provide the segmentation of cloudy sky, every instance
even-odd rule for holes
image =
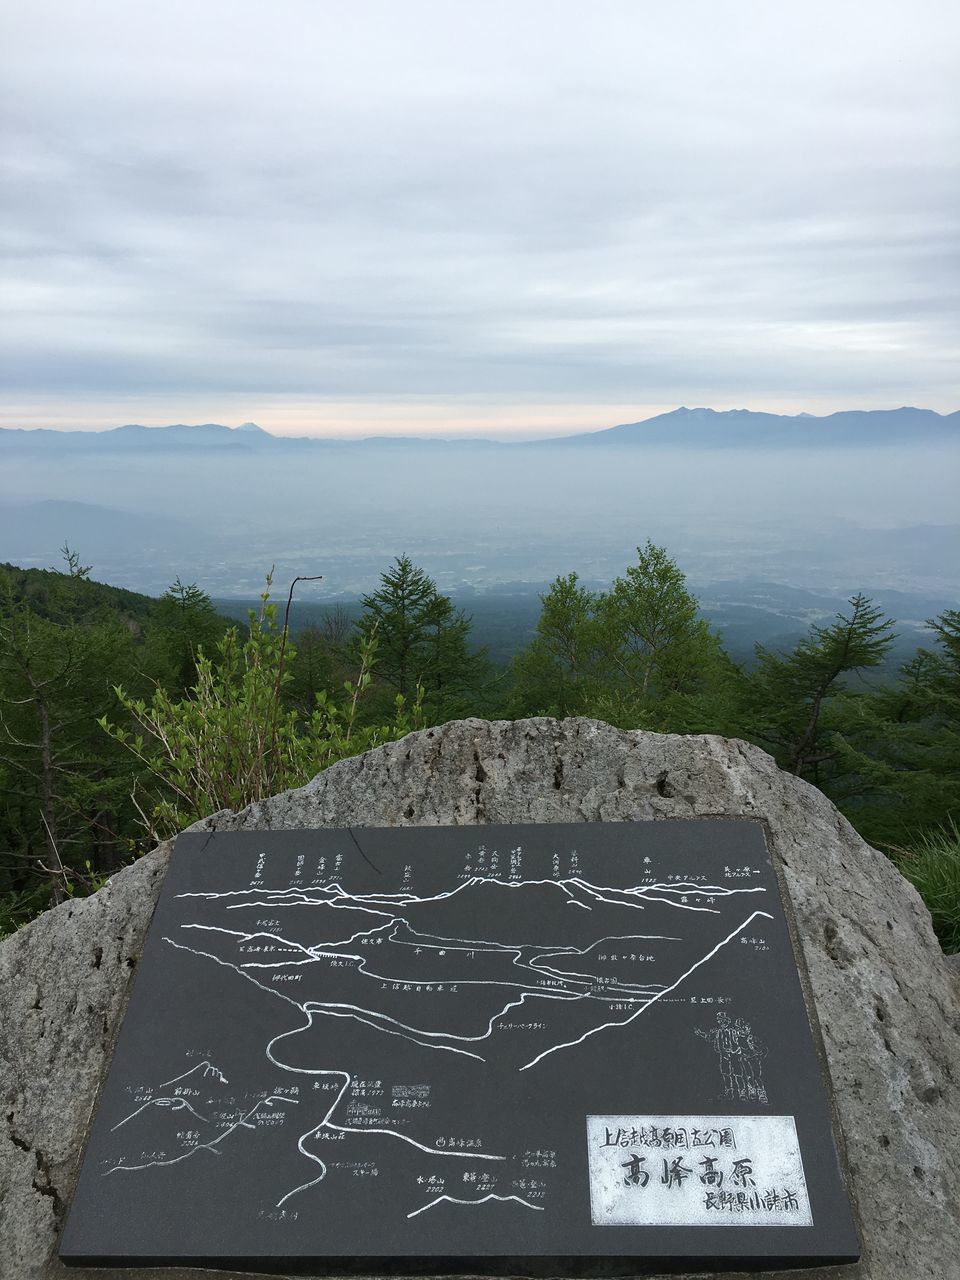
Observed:
[[[628,422],[683,403],[791,411],[918,404],[945,411],[960,407],[957,234],[960,217],[960,8],[951,0],[593,0],[112,0],[35,0],[5,6],[2,39],[2,426],[110,427],[125,422],[255,421],[275,432],[532,434]]]

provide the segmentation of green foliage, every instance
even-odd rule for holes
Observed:
[[[514,685],[512,709],[518,714],[587,714],[620,726],[686,731],[723,730],[738,693],[738,673],[699,614],[696,598],[688,591],[683,573],[663,548],[648,542],[638,550],[637,563],[615,580],[609,592],[594,594],[581,586],[576,573],[557,578],[544,596],[535,639],[515,660],[512,670]]]
[[[470,646],[470,622],[405,555],[390,565],[355,623],[340,609],[290,643],[266,594],[245,632],[218,617],[200,587],[177,580],[159,601],[98,583],[67,545],[65,572],[0,568],[0,935],[50,905],[95,888],[145,844],[221,808],[236,808],[305,781],[331,763],[423,724],[465,714],[586,714],[626,727],[750,737],[774,750],[781,764],[822,787],[870,841],[887,850],[925,896],[945,945],[956,948],[960,803],[960,611],[950,610],[928,623],[933,641],[902,667],[895,682],[868,684],[890,648],[893,625],[861,594],[828,626],[816,626],[788,653],[759,649],[756,671],[739,672],[701,616],[681,570],[664,549],[648,542],[607,592],[591,592],[574,573],[559,576],[543,595],[535,637],[515,658],[505,681],[492,681],[485,655]],[[506,684],[508,701],[494,703]]]
[[[139,804],[152,836],[161,839],[218,810],[238,808],[303,783],[334,762],[410,730],[421,722],[417,689],[409,713],[404,695],[397,694],[390,723],[358,727],[358,705],[369,685],[378,642],[373,632],[361,642],[359,678],[344,685],[345,698],[336,699],[321,691],[309,716],[283,706],[282,692],[290,677],[283,661],[295,653],[276,623],[276,607],[268,603],[266,593],[260,615],[251,613],[248,637],[243,641],[234,626],[217,643],[215,657],[198,650],[196,686],[185,697],[175,698],[159,686],[149,700],[131,696],[120,686],[115,692],[133,727],[127,728],[101,716],[100,727],[133,755],[149,779]]]
[[[775,654],[758,645],[756,649],[758,665],[751,682],[753,735],[773,749],[779,762],[796,774],[820,782],[823,764],[833,760],[836,754],[825,731],[824,714],[830,703],[842,691],[841,677],[879,666],[893,641],[892,622],[884,618],[867,597],[859,593],[850,599],[850,615],[839,614],[829,627],[814,626],[789,654]]]
[[[66,541],[61,549],[63,558],[67,565],[67,573],[69,577],[84,580],[88,579],[93,565],[81,565],[79,554],[70,548]]]
[[[51,887],[49,883],[35,881],[28,888],[8,889],[0,893],[0,939],[12,933],[51,906]]]
[[[909,848],[898,848],[893,851],[893,859],[901,873],[914,884],[931,913],[933,924],[944,951],[949,954],[960,953],[960,829],[952,822],[940,829],[928,831],[915,840]]]
[[[0,570],[0,887],[28,904],[42,899],[60,903],[84,877],[80,869],[88,860],[106,871],[119,864],[129,849],[122,831],[129,817],[129,770],[120,753],[101,740],[94,718],[110,704],[110,678],[135,677],[133,635],[117,616],[96,607],[85,615],[58,596],[68,597],[74,580],[87,587],[80,575],[61,575],[63,586],[48,592],[48,617],[37,613],[18,594],[12,576]]]
[[[25,569],[9,564],[0,564],[11,603],[25,606],[32,613],[53,622],[76,622],[85,624],[108,616],[123,623],[134,638],[138,638],[153,616],[157,603],[154,598],[92,580],[88,577],[87,566],[80,566],[84,572],[79,574],[54,570]]]
[[[594,614],[596,599],[594,594],[580,585],[576,572],[564,576],[558,576],[547,593],[541,595],[541,612],[534,641],[513,659],[512,670],[514,688],[512,709],[518,714],[543,713],[561,717],[583,713],[591,698],[597,682],[597,642]]]
[[[698,614],[698,603],[687,587],[684,573],[662,548],[649,541],[638,552],[638,558],[598,601],[597,616],[603,665],[618,676],[610,683],[618,706],[612,722],[661,729],[701,730],[718,728],[723,706],[734,694],[736,670],[723,651],[719,639]]]
[[[28,888],[0,893],[0,940],[55,904],[53,889],[49,882],[35,882]],[[99,890],[110,878],[109,874],[96,872],[89,858],[84,860],[82,871],[75,868],[66,868],[60,881],[61,901],[70,898],[86,896]]]
[[[643,549],[638,548],[638,563],[627,568],[625,576],[615,579],[610,592],[600,596],[597,610],[603,657],[640,705],[647,705],[674,693],[684,692],[699,682],[701,665],[714,648],[706,623],[697,616],[697,601],[687,589],[684,574],[663,548],[648,542]]]
[[[831,743],[838,773],[830,792],[868,839],[883,848],[903,844],[920,828],[949,824],[960,815],[960,613],[951,610],[928,622],[939,649],[922,649],[901,668],[899,683],[858,695],[844,695],[838,702]]]
[[[437,588],[435,583],[405,555],[396,558],[392,567],[382,574],[379,589],[362,598],[363,612],[355,625],[354,653],[360,653],[362,645],[377,636],[377,659],[371,713],[382,716],[384,706],[398,696],[408,701],[419,688],[424,715],[436,723],[465,712],[470,698],[489,675],[485,654],[469,649],[470,621]]]
[[[336,607],[326,613],[320,623],[297,632],[295,653],[288,650],[287,663],[289,678],[284,687],[284,704],[307,715],[311,713],[316,704],[317,696],[331,689],[340,689],[355,667],[349,656],[350,621],[342,607]]]
[[[229,627],[228,623],[217,615],[209,598],[195,583],[184,585],[178,577],[157,602],[151,618],[144,647],[143,662],[153,679],[168,689],[184,693],[195,684],[197,677],[197,660],[201,647],[210,652]]]

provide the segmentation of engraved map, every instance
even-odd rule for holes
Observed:
[[[779,893],[759,826],[716,822],[574,827],[418,828],[180,837],[86,1161],[78,1200],[194,1205],[200,1189],[227,1208],[206,1224],[217,1254],[258,1258],[303,1251],[305,1238],[334,1254],[421,1251],[428,1232],[450,1235],[444,1253],[569,1253],[571,1232],[658,1222],[803,1230],[812,1224],[783,1052],[769,1003],[800,998]],[[646,1128],[626,1124],[630,1114],[689,1114],[741,1116],[751,1150],[682,1152]],[[748,1176],[740,1201],[722,1190],[726,1154],[728,1179]],[[789,1159],[768,1139],[782,1131],[794,1135]],[[616,1129],[595,1126],[597,1113],[625,1117]],[[144,1237],[160,1237],[155,1223],[142,1223]]]

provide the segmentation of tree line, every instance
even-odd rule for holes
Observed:
[[[814,625],[790,651],[756,647],[756,662],[748,669],[733,662],[702,615],[679,566],[664,548],[648,542],[606,591],[590,591],[572,571],[543,592],[535,636],[506,667],[496,668],[471,641],[470,620],[407,555],[394,560],[353,621],[334,608],[320,624],[290,636],[267,587],[245,630],[219,616],[199,586],[176,581],[158,601],[97,583],[67,546],[64,572],[0,567],[0,933],[15,927],[46,906],[94,889],[126,861],[200,817],[297,786],[333,762],[416,728],[468,715],[505,718],[586,715],[621,727],[742,737],[769,750],[781,766],[825,791],[867,839],[893,856],[926,894],[944,938],[960,950],[960,858],[955,825],[960,799],[960,611],[948,610],[928,622],[930,641],[889,680],[871,679],[889,651],[896,625],[860,593],[827,625]]]

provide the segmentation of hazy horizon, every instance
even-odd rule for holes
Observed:
[[[143,416],[106,424],[92,425],[60,420],[36,423],[3,421],[6,411],[0,410],[0,429],[79,431],[102,433],[130,425],[158,429],[173,425],[194,426],[221,425],[233,430],[243,426],[253,425],[278,438],[362,440],[375,436],[413,435],[439,439],[479,439],[529,443],[537,440],[604,430],[627,423],[644,422],[679,409],[706,409],[718,413],[742,411],[790,416],[824,417],[843,412],[887,412],[903,408],[916,408],[946,416],[960,410],[960,404],[941,408],[925,404],[853,404],[819,408],[816,412],[802,408],[777,408],[770,405],[684,405],[674,402],[664,406],[621,406],[624,416],[611,420],[589,419],[570,421],[576,410],[568,407],[566,413],[545,419],[537,432],[490,430],[483,433],[476,422],[473,429],[460,431],[448,423],[423,425],[421,419],[406,415],[399,423],[386,414],[383,420],[372,421],[364,434],[359,427],[350,432],[321,429],[310,431],[281,429],[252,417],[224,421],[224,416],[158,417]],[[486,417],[477,421],[497,421]]]

